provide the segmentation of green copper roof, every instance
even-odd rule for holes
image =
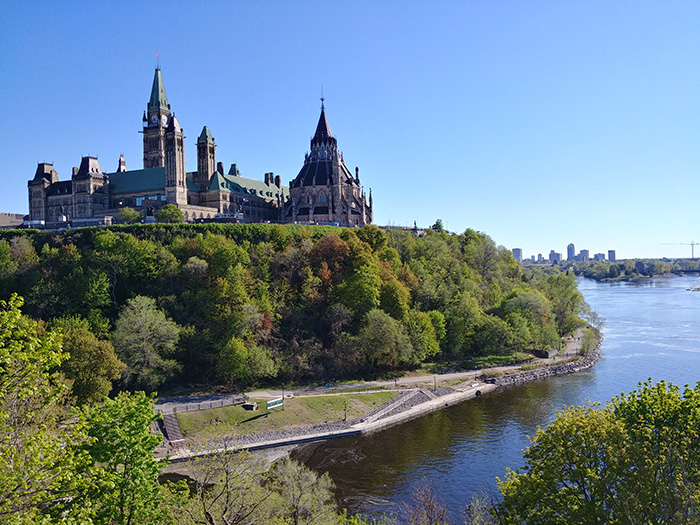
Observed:
[[[213,143],[214,141],[209,129],[208,126],[204,126],[202,131],[199,137],[197,142],[200,143]]]
[[[169,110],[169,106],[167,96],[165,90],[160,68],[156,68],[154,78],[150,100],[148,106],[148,111],[161,109],[162,110]]]
[[[217,190],[228,191],[242,195],[253,196],[268,200],[276,200],[280,196],[284,202],[289,193],[289,189],[286,185],[279,188],[273,184],[268,186],[264,182],[239,176],[226,175],[216,172],[211,176],[209,190],[212,191]]]
[[[107,174],[109,178],[109,188],[110,194],[118,194],[157,190],[165,187],[165,167],[158,167],[156,168],[119,172]]]

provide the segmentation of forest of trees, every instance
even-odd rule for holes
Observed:
[[[102,398],[115,380],[119,389],[152,391],[212,383],[240,389],[262,381],[309,382],[336,378],[369,376],[414,368],[429,360],[468,366],[475,357],[558,347],[560,337],[577,327],[583,302],[572,274],[523,271],[507,249],[497,246],[487,235],[470,230],[459,235],[446,233],[437,225],[422,236],[400,230],[383,231],[371,225],[360,229],[272,225],[164,224],[82,229],[59,233],[21,230],[3,232],[0,241],[0,298],[8,299],[13,292],[25,298],[24,313],[61,332],[70,359],[62,365],[63,373],[74,381],[74,395],[82,402]]]

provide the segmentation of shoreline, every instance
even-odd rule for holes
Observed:
[[[408,389],[391,401],[387,402],[368,414],[350,421],[342,421],[309,427],[298,427],[286,430],[222,439],[218,444],[198,450],[183,446],[175,447],[167,460],[171,464],[183,462],[220,453],[244,450],[253,451],[263,451],[285,447],[295,448],[312,442],[357,435],[368,435],[422,416],[440,409],[455,405],[490,392],[587,370],[596,364],[599,359],[603,338],[602,333],[596,330],[596,345],[578,360],[559,364],[546,365],[535,369],[489,378],[484,374],[475,379],[468,379],[452,388],[440,388],[435,391],[424,388]]]

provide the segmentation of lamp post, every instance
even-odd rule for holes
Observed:
[[[345,400],[344,403],[344,421],[348,420],[347,419],[347,400]]]

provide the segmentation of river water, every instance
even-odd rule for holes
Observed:
[[[698,276],[656,280],[642,284],[598,283],[583,278],[578,285],[589,304],[605,321],[601,359],[591,370],[489,394],[370,436],[334,440],[310,446],[300,451],[299,458],[316,470],[329,472],[336,484],[339,503],[353,513],[376,517],[385,513],[400,513],[401,504],[408,500],[416,482],[427,481],[434,486],[454,517],[458,517],[474,493],[497,493],[495,477],[504,477],[505,469],[523,466],[522,451],[538,426],[546,426],[563,406],[584,404],[587,400],[604,402],[621,393],[635,389],[638,383],[649,378],[693,385],[700,380],[700,292],[687,291],[687,287],[700,286]]]

